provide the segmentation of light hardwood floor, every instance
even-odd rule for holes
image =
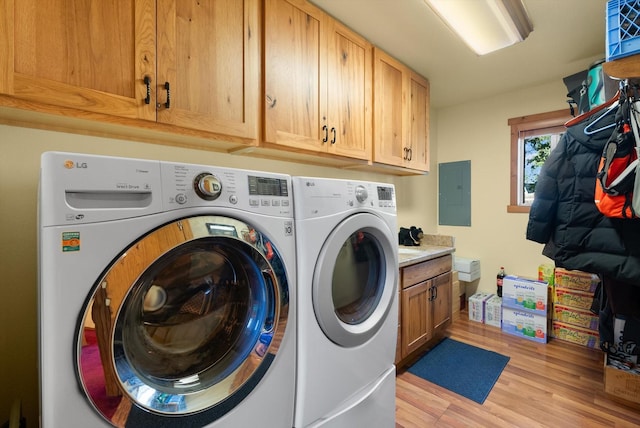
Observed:
[[[425,427],[640,427],[640,408],[626,407],[606,397],[603,390],[603,352],[572,344],[564,341],[551,339],[548,344],[540,344],[503,333],[498,328],[468,321],[468,314],[464,312],[450,327],[448,336],[453,339],[509,356],[510,360],[485,402],[481,405],[422,379],[407,372],[405,367],[398,370],[396,385],[396,428]]]

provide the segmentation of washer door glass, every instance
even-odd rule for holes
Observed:
[[[288,293],[286,275],[277,250],[265,236],[248,225],[233,219],[207,216],[190,218],[168,224],[143,237],[126,250],[106,271],[89,300],[79,335],[86,343],[78,345],[81,382],[93,404],[112,424],[114,401],[120,410],[123,399],[144,410],[161,415],[186,415],[206,410],[236,394],[253,377],[263,375],[279,345],[273,336],[282,337],[288,310]],[[94,331],[93,347],[87,337]]]
[[[396,247],[391,241],[392,235],[387,225],[378,217],[371,214],[361,213],[349,217],[337,226],[327,239],[321,250],[314,275],[313,292],[313,304],[317,319],[326,336],[335,343],[347,347],[351,347],[361,345],[374,336],[383,324],[390,309],[396,292],[398,277]]]

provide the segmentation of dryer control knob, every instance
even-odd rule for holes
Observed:
[[[361,185],[358,185],[355,190],[355,195],[357,200],[361,203],[365,201],[368,197],[368,193],[365,187]]]
[[[222,183],[217,177],[212,174],[208,173],[200,173],[194,180],[194,188],[196,192],[202,199],[209,200],[214,200],[220,196],[222,189]]]

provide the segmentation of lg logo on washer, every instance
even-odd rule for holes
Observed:
[[[64,166],[66,169],[81,168],[85,169],[89,167],[88,166],[86,162],[75,162],[71,160],[67,160],[64,162]]]

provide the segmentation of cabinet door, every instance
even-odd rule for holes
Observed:
[[[259,48],[259,6],[256,0],[158,0],[157,10],[158,20],[158,78],[153,87],[157,93],[158,121],[195,129],[254,139],[258,138]],[[165,86],[166,81],[169,85],[169,90]],[[170,104],[166,104],[169,95]]]
[[[447,327],[451,323],[452,309],[451,305],[452,285],[452,273],[448,272],[432,279],[432,297],[431,301],[432,323],[432,330],[435,331],[441,328]]]
[[[371,150],[372,136],[371,122],[372,118],[372,46],[366,40],[335,20],[327,17],[327,81],[321,83],[326,88],[327,100],[327,119],[325,123],[328,127],[328,152],[348,157],[370,160],[372,156]]]
[[[429,171],[429,113],[430,101],[429,82],[421,76],[411,71],[410,76],[410,129],[408,141],[408,146],[409,150],[405,165],[410,168],[425,171]]]
[[[144,102],[147,93],[144,75],[155,81],[156,61],[155,0],[123,0],[116,3],[98,0],[12,0],[0,5],[0,29],[6,29],[6,39],[0,42],[0,92],[31,101],[124,117],[156,120],[154,101]]]
[[[325,97],[321,95],[320,82],[325,80],[326,71],[322,67],[327,62],[321,61],[321,55],[326,49],[326,38],[323,38],[325,15],[321,10],[303,0],[266,0],[264,14],[264,89],[265,141],[293,148],[317,151],[327,150],[324,145],[328,139],[328,133],[321,131],[327,117],[321,117],[326,108],[320,104]]]
[[[376,48],[374,52],[374,142],[373,161],[398,166],[403,166],[407,153],[407,148],[405,144],[405,139],[407,134],[406,115],[406,67],[397,60]]]
[[[431,281],[429,280],[417,284],[411,287],[402,290],[402,320],[401,324],[402,336],[402,354],[403,358],[410,354],[431,339],[432,327],[430,305],[429,299],[431,295]]]

